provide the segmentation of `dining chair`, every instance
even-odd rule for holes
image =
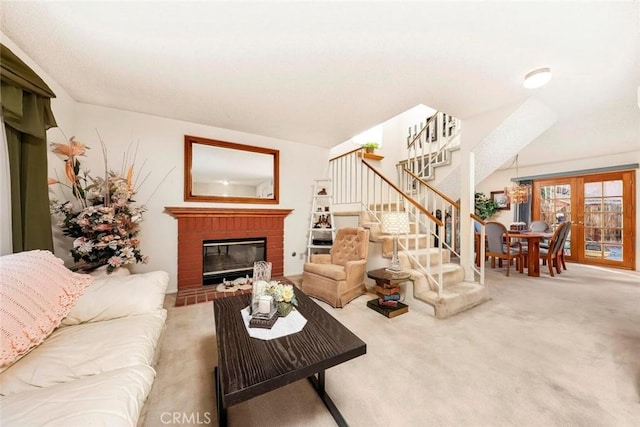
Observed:
[[[491,268],[495,268],[495,259],[499,259],[498,266],[502,268],[502,259],[506,260],[506,275],[509,276],[511,260],[516,260],[516,269],[522,274],[524,262],[523,255],[523,250],[521,242],[511,242],[507,236],[508,230],[504,224],[497,222],[487,222],[485,226],[486,243],[487,247],[486,252],[486,256],[491,258]]]
[[[567,270],[565,261],[566,243],[569,237],[569,236],[571,229],[571,222],[566,222],[565,230],[563,231],[562,242],[559,249],[558,255],[557,255],[559,262],[564,270]]]
[[[541,247],[540,250],[539,257],[548,267],[550,276],[554,277],[553,267],[555,267],[558,274],[561,274],[561,264],[563,263],[564,251],[564,247],[570,226],[571,226],[569,222],[563,222],[555,229],[554,233],[549,242],[548,247]],[[529,262],[540,262],[533,260],[529,260]]]
[[[475,260],[475,264],[480,267],[480,255],[481,249],[480,251],[481,226],[480,222],[474,221],[474,244]],[[486,235],[485,238],[485,262],[488,258],[486,255],[487,248],[486,245]]]

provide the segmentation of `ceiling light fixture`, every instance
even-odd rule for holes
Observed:
[[[510,203],[515,204],[520,204],[527,203],[530,194],[531,186],[524,184],[520,184],[519,177],[518,159],[518,155],[516,155],[513,163],[515,163],[516,169],[516,177],[511,187],[505,187],[504,191],[507,198]]]
[[[550,68],[546,67],[534,70],[530,72],[525,76],[523,84],[525,88],[532,89],[538,88],[543,86],[551,80],[552,74]]]

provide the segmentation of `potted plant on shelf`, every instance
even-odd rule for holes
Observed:
[[[363,146],[361,147],[365,148],[365,152],[368,153],[373,153],[375,149],[379,147],[379,144],[376,142],[368,142],[361,145]]]
[[[497,203],[489,198],[483,193],[479,192],[475,192],[475,214],[483,220],[485,220],[490,217],[498,211],[499,207]]]

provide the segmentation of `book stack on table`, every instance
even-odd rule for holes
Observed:
[[[400,288],[396,286],[392,287],[389,287],[377,285],[375,289],[378,296],[378,304],[383,307],[398,307],[399,302],[401,298],[400,292]]]
[[[258,328],[271,329],[278,319],[278,314],[275,305],[272,305],[270,313],[262,313],[256,312],[252,314],[249,323],[249,328]]]
[[[375,289],[378,298],[367,302],[367,306],[372,309],[389,318],[392,318],[401,314],[408,312],[408,306],[399,301],[401,300],[400,288],[396,285],[387,284],[383,285],[376,285]]]
[[[271,329],[278,319],[278,315],[277,314],[269,318],[265,318],[251,317],[249,324],[250,329],[251,328],[258,328]]]

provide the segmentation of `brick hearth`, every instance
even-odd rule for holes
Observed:
[[[238,290],[231,292],[220,292],[216,291],[216,286],[202,286],[198,288],[179,290],[176,297],[175,306],[183,306],[211,301],[215,300],[215,299],[251,293],[251,289],[245,290]]]
[[[266,254],[267,261],[272,262],[272,277],[282,277],[284,268],[284,218],[292,211],[288,209],[240,209],[173,207],[164,208],[178,220],[178,272],[177,276],[178,294],[176,300],[176,305],[183,305],[212,300],[220,297],[243,293],[242,291],[231,293],[226,292],[222,293],[215,291],[216,285],[203,286],[202,281],[203,266],[202,261],[202,244],[204,240],[216,240],[238,238],[267,237]]]

